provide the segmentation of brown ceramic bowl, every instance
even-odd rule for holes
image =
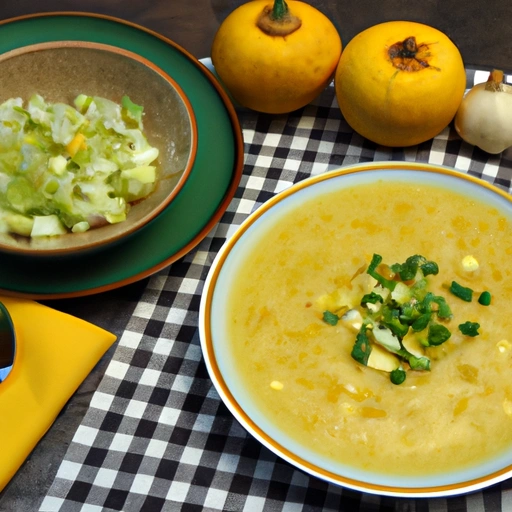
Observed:
[[[92,229],[84,233],[71,233],[54,237],[28,238],[0,232],[0,251],[21,253],[26,255],[43,256],[65,255],[101,248],[121,240],[143,227],[165,209],[183,187],[193,167],[197,145],[197,128],[191,104],[178,84],[166,73],[141,56],[117,47],[88,42],[64,41],[32,45],[7,52],[0,56],[0,75],[9,79],[0,81],[0,103],[10,98],[21,97],[24,101],[37,92],[49,102],[63,102],[71,104],[78,94],[97,95],[119,103],[123,95],[128,95],[132,101],[144,107],[144,130],[150,144],[158,148],[160,153],[157,163],[158,171],[158,182],[155,190],[150,196],[132,206],[125,221]]]

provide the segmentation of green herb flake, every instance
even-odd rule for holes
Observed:
[[[400,276],[401,281],[408,281],[413,280],[416,275],[418,269],[418,265],[417,261],[409,259],[403,264],[395,264],[391,266],[391,269]]]
[[[337,315],[329,311],[324,311],[323,316],[323,321],[328,324],[332,326],[334,326],[338,324],[339,318]]]
[[[419,357],[412,355],[408,358],[408,360],[409,364],[413,370],[426,371],[430,371],[430,361],[427,357],[423,356]]]
[[[480,328],[480,324],[475,322],[466,321],[465,323],[458,326],[461,333],[466,336],[475,337],[479,335],[478,330]]]
[[[467,302],[471,302],[472,300],[473,291],[471,288],[465,287],[461,285],[455,281],[452,281],[450,288],[450,292],[454,295],[463,300]]]
[[[481,293],[478,299],[479,304],[483,305],[484,306],[488,306],[492,303],[491,302],[492,297],[490,292],[486,291],[485,291]]]
[[[404,304],[400,307],[400,319],[401,323],[406,324],[412,326],[417,319],[422,316],[422,312],[419,308],[420,304],[416,301],[411,301]]]
[[[397,282],[392,280],[387,279],[376,271],[377,267],[379,266],[382,261],[382,256],[378,255],[379,254],[374,254],[370,263],[367,270],[367,273],[379,282],[383,287],[393,291],[396,286]]]
[[[412,330],[415,332],[420,332],[425,329],[428,325],[431,319],[431,314],[429,313],[425,313],[416,319],[411,325]]]
[[[406,335],[409,330],[409,325],[401,321],[399,309],[393,308],[386,304],[382,309],[382,323],[391,330],[393,334],[400,338],[402,338]]]
[[[402,384],[406,379],[406,373],[404,369],[400,367],[395,369],[390,372],[390,379],[393,384],[398,385]]]
[[[404,361],[408,363],[412,370],[426,371],[430,371],[430,360],[428,357],[424,356],[417,357],[402,346],[402,348],[395,353]]]
[[[415,278],[419,269],[423,274],[423,276],[433,275],[437,275],[439,271],[437,263],[427,260],[423,255],[414,255],[407,258],[404,264],[395,264],[391,266],[393,271],[399,274],[402,281],[410,281]]]
[[[362,297],[360,305],[364,307],[367,303],[375,304],[378,302],[383,303],[383,298],[380,294],[373,292],[369,293],[371,294],[366,294]]]
[[[367,325],[363,324],[356,337],[355,343],[352,350],[351,354],[352,358],[363,365],[367,366],[368,360],[372,349],[370,342],[366,333],[367,329]]]
[[[431,300],[431,302],[433,302],[437,304],[438,308],[437,312],[437,316],[442,319],[449,319],[452,317],[452,313],[451,309],[444,298],[445,297],[437,296],[433,296]]]
[[[436,263],[432,261],[428,261],[426,262],[419,267],[422,271],[424,276],[433,275],[437,275],[439,272],[439,268],[437,264],[438,263]]]
[[[428,327],[428,332],[427,339],[429,346],[438,346],[448,340],[451,336],[451,332],[444,326],[435,322],[431,322]]]

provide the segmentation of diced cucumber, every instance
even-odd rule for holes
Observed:
[[[48,194],[52,195],[55,194],[58,189],[60,185],[58,180],[54,179],[50,179],[46,184],[44,188],[44,191]]]
[[[132,103],[128,98],[124,98],[124,108],[112,100],[80,94],[75,98],[75,106],[46,102],[40,95],[33,95],[27,103],[27,111],[23,107],[23,100],[19,97],[0,103],[0,136],[2,147],[0,158],[1,179],[0,184],[0,229],[28,236],[52,236],[68,232],[83,232],[90,228],[88,218],[103,218],[112,223],[124,222],[131,203],[146,198],[152,191],[158,176],[154,163],[160,151],[150,145],[142,129],[142,107]],[[138,121],[126,115],[127,107],[138,112]],[[11,212],[22,217],[12,216],[9,222],[5,219]]]
[[[10,232],[18,234],[24,236],[30,236],[32,231],[34,222],[33,218],[23,215],[15,213],[10,213],[6,215],[6,222],[8,226]]]
[[[130,169],[123,170],[121,173],[121,177],[127,179],[134,179],[144,184],[149,183],[154,183],[156,180],[156,167],[154,166],[144,165],[146,166],[140,166]]]
[[[59,176],[63,175],[66,172],[67,160],[64,156],[60,155],[54,157],[50,157],[48,164],[50,171],[51,171]]]
[[[105,215],[105,219],[111,224],[113,224],[121,222],[125,220],[126,220],[126,214],[127,213],[124,212],[116,214],[110,213],[106,213]]]
[[[30,237],[55,236],[64,234],[68,233],[66,229],[59,219],[57,215],[48,215],[46,216],[34,216],[34,221]]]
[[[74,233],[82,233],[88,231],[90,228],[90,224],[84,220],[73,225],[72,229],[70,230]]]

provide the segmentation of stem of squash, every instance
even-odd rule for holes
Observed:
[[[300,18],[290,13],[288,6],[285,0],[275,0],[272,8],[265,7],[257,21],[258,28],[268,35],[285,37],[299,29],[302,23]]]
[[[287,4],[285,0],[275,0],[274,3],[271,16],[272,19],[277,21],[281,20],[285,17],[288,12],[288,8]]]

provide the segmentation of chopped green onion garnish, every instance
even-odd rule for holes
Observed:
[[[396,286],[397,281],[389,280],[377,272],[376,269],[382,261],[382,256],[378,255],[379,254],[374,254],[371,261],[369,267],[368,265],[367,273],[379,282],[383,287],[393,291]]]
[[[398,273],[402,281],[409,281],[415,278],[418,269],[421,269],[423,276],[432,275],[436,275],[438,272],[438,265],[434,262],[429,261],[424,257],[420,255],[415,255],[408,258],[405,263],[392,265],[391,268],[395,273]]]
[[[424,276],[433,275],[437,275],[439,271],[439,269],[437,263],[430,261],[428,261],[422,265],[420,267],[424,275]]]
[[[428,328],[428,332],[427,341],[430,346],[436,346],[440,345],[446,341],[451,337],[451,332],[443,325],[432,322]]]
[[[475,322],[466,321],[465,323],[458,326],[461,333],[467,336],[474,337],[479,335],[478,330],[480,328],[480,324],[479,324]]]
[[[378,302],[383,303],[383,298],[381,295],[374,292],[369,293],[371,294],[365,294],[361,300],[361,306],[364,306],[363,307],[368,303],[375,304]]]
[[[488,306],[491,304],[491,296],[490,292],[486,291],[485,291],[481,293],[478,299],[478,301],[481,305]]]
[[[366,333],[367,325],[363,324],[356,337],[356,340],[352,350],[351,355],[356,361],[366,366],[372,349],[370,342]]]
[[[433,296],[430,302],[434,302],[438,305],[438,309],[437,314],[439,318],[444,319],[448,319],[452,317],[452,314],[451,309],[444,298],[445,297],[437,296]]]
[[[390,373],[390,379],[393,384],[398,385],[402,384],[406,379],[406,373],[403,368],[400,367],[393,370]]]
[[[382,323],[392,331],[392,333],[399,337],[399,338],[403,338],[407,333],[409,329],[409,325],[406,323],[402,323],[400,317],[400,310],[396,308],[391,307],[386,304],[382,309]]]
[[[391,383],[399,385],[405,381],[408,370],[430,371],[430,358],[425,355],[409,352],[409,341],[413,341],[424,349],[437,347],[449,340],[452,334],[449,328],[453,313],[445,298],[428,291],[429,281],[425,276],[438,274],[439,269],[437,264],[420,255],[410,256],[403,264],[397,263],[389,266],[391,278],[386,278],[376,270],[383,261],[380,255],[374,254],[366,272],[377,281],[372,291],[363,295],[358,307],[352,308],[358,321],[351,324],[362,323],[355,340],[351,354],[352,358],[363,365],[379,369],[390,367],[377,361],[386,360],[385,354],[377,353],[370,361],[370,354],[373,346],[378,345],[389,353],[395,355],[393,359],[387,358],[388,362],[398,359],[401,365],[390,372]],[[452,280],[449,290],[452,294],[467,302],[472,302],[473,290]],[[477,336],[480,325],[475,322],[466,322],[458,326],[461,333],[466,336]],[[348,315],[342,317],[326,310],[323,314],[323,321],[331,325],[336,325],[339,320],[348,321]],[[487,290],[479,295],[478,303],[488,306],[491,301],[491,295]],[[351,306],[344,305],[343,312]],[[371,305],[381,304],[378,308]]]
[[[450,292],[459,298],[467,302],[471,302],[472,300],[473,290],[467,287],[465,287],[461,285],[454,281],[453,280],[450,286]]]
[[[425,313],[418,318],[412,323],[411,327],[414,332],[419,332],[425,329],[428,325],[431,319],[431,314],[429,313]]]
[[[338,324],[339,318],[337,315],[329,311],[324,311],[323,316],[323,321],[330,325],[334,326]]]

